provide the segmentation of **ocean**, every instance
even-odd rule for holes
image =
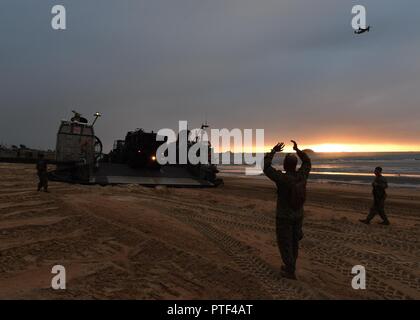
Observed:
[[[336,182],[352,184],[370,184],[373,179],[373,172],[375,167],[380,166],[383,168],[383,174],[388,180],[390,186],[420,188],[420,153],[402,152],[404,153],[386,152],[380,153],[319,153],[310,155],[312,162],[312,168],[310,180],[322,182]],[[221,173],[225,175],[245,176],[245,169],[250,170],[254,175],[263,177],[262,169],[252,168],[256,166],[238,165],[219,165],[218,167]],[[282,163],[284,158],[284,154],[279,154],[274,158],[273,165],[279,169],[282,169]]]

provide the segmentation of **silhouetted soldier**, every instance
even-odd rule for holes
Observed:
[[[39,192],[43,188],[45,192],[48,192],[48,179],[47,166],[47,162],[44,158],[44,155],[40,153],[39,155],[38,153],[38,159],[36,167],[39,180],[38,186],[38,190]]]
[[[366,219],[358,221],[366,224],[370,224],[371,220],[378,214],[379,214],[383,221],[380,223],[384,225],[389,225],[390,223],[386,215],[384,209],[386,196],[386,190],[388,186],[387,180],[383,177],[382,172],[382,167],[376,167],[374,173],[376,177],[372,184],[373,189],[372,191],[374,199],[374,202]]]
[[[296,156],[291,154],[286,155],[283,165],[285,173],[272,167],[272,160],[275,154],[284,150],[284,143],[280,143],[275,146],[270,153],[266,154],[264,160],[264,172],[266,176],[276,183],[278,196],[277,199],[276,228],[277,242],[284,265],[281,270],[282,276],[291,279],[296,279],[295,271],[296,269],[296,263],[298,256],[299,242],[303,237],[302,227],[304,210],[303,206],[306,198],[306,184],[311,168],[311,160],[303,151],[299,150],[296,142],[292,140],[294,145],[294,149],[301,160],[302,164],[298,171],[296,171],[298,160]]]

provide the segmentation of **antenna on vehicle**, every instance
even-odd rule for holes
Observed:
[[[196,139],[196,143],[200,138],[201,142],[203,139],[203,131],[207,131],[205,130],[209,128],[209,127],[206,116],[205,115],[205,120],[203,124],[202,122],[200,134],[199,138],[197,135]]]
[[[101,114],[98,112],[97,111],[94,115],[95,118],[92,124],[93,127],[99,117],[101,117]]]

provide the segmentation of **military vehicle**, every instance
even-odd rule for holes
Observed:
[[[114,142],[114,147],[111,152],[110,159],[112,163],[126,163],[132,168],[141,168],[160,169],[160,165],[157,161],[156,153],[158,148],[165,142],[163,141],[157,141],[157,134],[153,132],[146,132],[142,129],[137,129],[137,130],[128,132],[124,140],[118,140]]]
[[[51,173],[49,177],[52,180],[89,183],[96,169],[99,161],[102,155],[102,143],[99,138],[95,136],[94,129],[94,125],[100,114],[96,112],[94,122],[91,124],[88,123],[87,119],[83,118],[80,113],[73,111],[74,115],[70,121],[66,120],[62,120],[57,134],[56,147],[56,170]]]
[[[163,142],[156,139],[157,135],[153,132],[146,132],[141,129],[128,132],[124,140],[117,140],[112,151],[105,156],[102,152],[102,143],[99,138],[95,136],[94,125],[99,117],[99,113],[95,113],[95,119],[91,125],[80,113],[75,112],[70,121],[62,120],[57,134],[56,153],[56,161],[57,169],[49,174],[49,180],[102,185],[125,184],[137,184],[149,186],[165,185],[170,186],[197,187],[211,187],[220,185],[223,181],[217,178],[218,171],[216,166],[211,164],[159,165],[156,160],[156,151]]]

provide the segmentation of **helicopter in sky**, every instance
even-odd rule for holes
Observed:
[[[354,31],[354,33],[360,35],[358,34],[362,34],[366,32],[370,32],[370,30],[371,26],[366,27],[368,28],[363,28],[359,27],[359,29]]]

